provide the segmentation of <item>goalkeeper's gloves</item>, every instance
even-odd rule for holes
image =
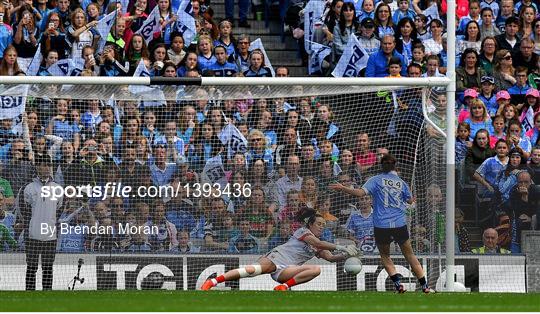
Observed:
[[[338,245],[336,247],[337,250],[342,251],[346,253],[350,256],[356,256],[358,253],[356,246],[351,244],[346,246]]]

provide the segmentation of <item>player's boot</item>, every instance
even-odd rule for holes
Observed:
[[[201,290],[206,291],[211,289],[216,285],[212,279],[216,278],[217,277],[217,273],[212,273],[212,274],[208,276],[206,280],[201,287]]]
[[[275,289],[272,290],[279,291],[286,291],[290,289],[286,286],[287,285],[281,284],[279,285],[273,288]]]
[[[436,293],[436,291],[432,289],[427,286],[422,288],[422,292],[426,294]]]
[[[206,291],[211,289],[215,286],[212,280],[206,280],[201,287],[202,292],[203,291]]]
[[[399,287],[395,287],[396,289],[396,293],[397,293],[401,294],[406,292],[407,291],[404,287],[403,284],[400,284]]]

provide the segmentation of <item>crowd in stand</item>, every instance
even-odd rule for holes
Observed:
[[[2,221],[2,249],[23,250],[28,219],[19,210],[21,190],[36,177],[33,162],[36,156],[50,156],[54,161],[52,180],[63,186],[102,185],[112,181],[131,186],[181,186],[179,194],[171,198],[150,198],[65,199],[57,221],[71,225],[115,226],[120,223],[159,228],[157,234],[87,236],[76,233],[58,236],[58,252],[179,252],[260,253],[285,242],[301,224],[293,218],[301,207],[316,207],[328,221],[323,240],[351,239],[366,253],[375,251],[369,196],[357,200],[328,192],[327,185],[334,181],[359,187],[377,171],[377,160],[390,149],[384,146],[370,147],[371,135],[361,131],[348,141],[332,112],[340,110],[315,98],[253,99],[239,95],[236,100],[217,101],[209,96],[209,91],[201,88],[195,92],[199,100],[189,103],[167,102],[165,106],[149,108],[127,99],[110,108],[97,99],[82,100],[59,94],[57,98],[28,100],[20,134],[15,131],[13,119],[1,119],[0,138]],[[508,0],[485,2],[471,0],[466,14],[458,22],[459,65],[457,72],[459,122],[456,154],[462,181],[478,184],[478,195],[490,199],[489,227],[499,226],[500,247],[519,252],[519,231],[534,228],[533,216],[538,210],[536,186],[540,173],[540,108],[536,79],[540,76],[536,3],[522,2],[508,9]],[[6,1],[0,4],[0,75],[25,75],[38,50],[44,59],[36,75],[51,75],[48,69],[61,59],[83,59],[82,76],[132,76],[142,60],[151,76],[175,77],[220,76],[273,76],[261,50],[250,50],[250,36],[233,34],[235,25],[229,5],[227,18],[217,23],[209,2],[191,0],[198,34],[188,44],[176,30],[171,1],[129,1],[125,15],[119,12],[109,35],[103,39],[95,28],[100,18],[115,10],[122,11],[121,2],[97,1]],[[333,49],[320,74],[328,76],[339,60],[351,34],[356,34],[370,58],[361,74],[368,77],[443,76],[446,71],[445,1],[360,1],[356,3],[335,0],[328,4],[317,33],[320,42]],[[208,160],[223,155],[226,183],[250,186],[250,196],[203,198],[191,197],[185,184],[201,183]],[[247,140],[246,152],[229,155],[219,136],[230,122]],[[158,5],[163,27],[148,44],[137,31],[154,7]],[[426,238],[433,225],[418,225],[411,228],[415,251],[432,252],[432,244]],[[287,21],[296,38],[302,26],[302,2],[291,2]],[[456,218],[459,252],[471,252],[467,231]],[[431,111],[436,124],[445,128],[443,94]],[[440,18],[428,18],[423,12],[435,3]],[[243,2],[238,26],[249,27]],[[434,198],[441,194],[439,186],[430,186],[427,193]],[[286,67],[277,67],[275,76],[288,76]],[[524,127],[532,112],[531,125]],[[460,216],[470,218],[470,212]]]

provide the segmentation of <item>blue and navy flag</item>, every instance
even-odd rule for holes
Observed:
[[[369,55],[365,50],[360,44],[357,38],[354,34],[351,34],[347,45],[341,57],[332,74],[335,77],[359,77],[359,72],[367,66]]]
[[[159,7],[156,5],[147,18],[144,22],[140,29],[136,31],[136,34],[141,34],[145,40],[147,46],[153,38],[153,34],[161,31],[161,25],[160,20]]]
[[[315,24],[322,26],[323,25],[322,18],[324,12],[325,6],[325,1],[321,0],[310,0],[304,9],[304,34],[305,48],[307,53],[310,54],[313,48],[312,48],[311,44],[314,40]]]

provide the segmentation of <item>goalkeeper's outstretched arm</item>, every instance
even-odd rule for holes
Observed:
[[[324,251],[319,252],[318,256],[321,258],[326,260],[330,262],[337,262],[345,260],[349,257],[350,257],[350,255],[346,253],[341,252],[343,253],[334,254],[327,250],[322,250]]]
[[[321,240],[316,237],[312,235],[309,235],[304,238],[304,242],[319,250],[327,250],[325,251],[338,250],[344,252],[349,255],[353,256],[359,253],[357,249],[354,245],[350,245],[346,246],[338,245],[325,241]]]

